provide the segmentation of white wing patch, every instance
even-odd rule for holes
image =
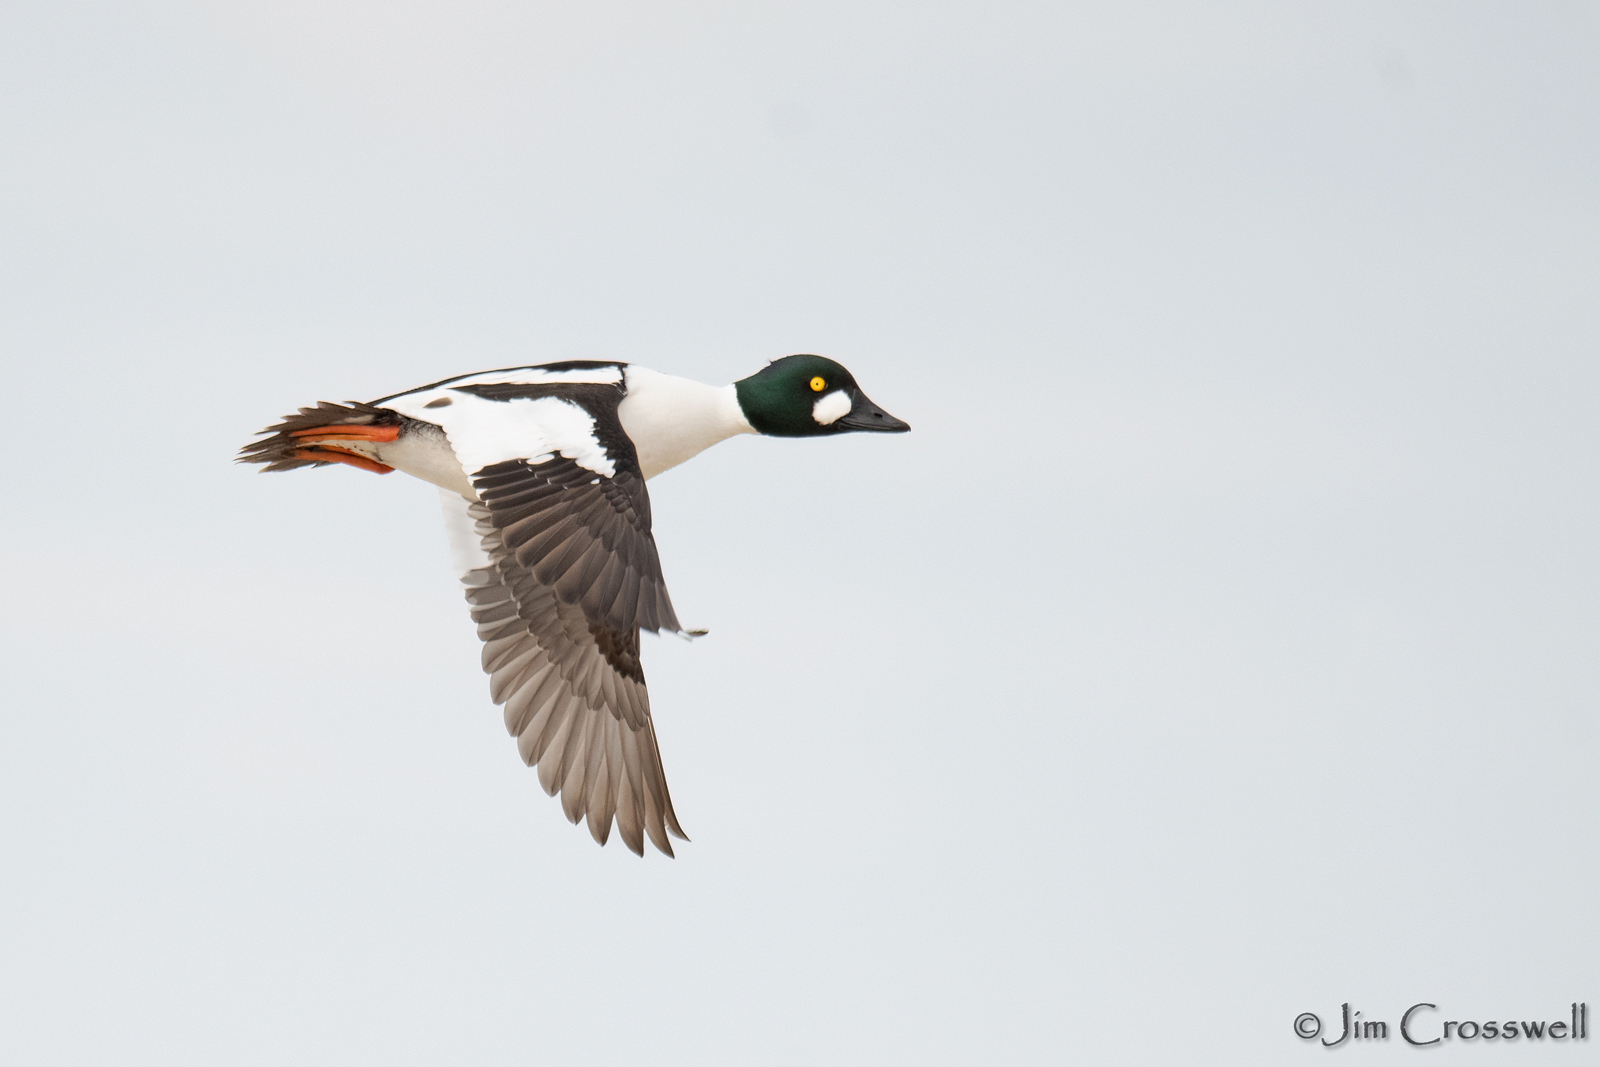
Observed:
[[[849,412],[853,403],[843,389],[833,391],[816,401],[813,410],[814,421],[822,425],[830,425]]]
[[[405,416],[442,426],[464,471],[470,476],[492,464],[514,459],[526,459],[536,464],[558,453],[605,477],[614,477],[615,467],[596,437],[594,418],[579,405],[557,397],[519,398],[506,401],[484,399],[453,388],[471,381],[467,380],[395,398],[383,405]],[[427,403],[446,395],[454,401],[447,407],[428,409]],[[511,381],[507,375],[476,376],[497,383]],[[598,371],[562,372],[567,373],[597,375]]]

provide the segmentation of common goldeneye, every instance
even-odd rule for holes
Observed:
[[[383,475],[396,469],[439,486],[455,561],[480,638],[493,701],[505,706],[505,720],[523,758],[574,824],[584,817],[596,842],[606,843],[614,816],[625,845],[642,856],[644,835],[671,857],[669,833],[687,840],[676,818],[660,761],[640,659],[640,629],[699,636],[681,627],[668,597],[653,536],[646,480],[739,433],[808,438],[855,431],[904,432],[910,427],[869,400],[844,366],[818,355],[790,355],[731,385],[717,388],[622,362],[568,361],[459,376],[366,403],[318,403],[261,432],[266,436],[242,448],[240,462],[264,464],[265,472],[340,463]]]

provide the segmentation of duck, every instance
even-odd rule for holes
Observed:
[[[648,480],[739,434],[802,438],[857,432],[904,433],[911,427],[870,400],[844,365],[822,355],[795,354],[776,359],[750,376],[718,388],[621,361],[571,360],[461,375],[366,402],[318,403],[265,428],[237,457],[270,473],[337,464],[380,475],[399,471],[438,486],[454,565],[482,644],[482,666],[521,757],[573,825],[583,821],[597,844],[606,845],[614,822],[627,849],[642,857],[645,837],[665,856],[675,856],[670,838],[688,840],[674,811],[659,750],[641,660],[641,630],[697,638],[707,631],[683,628],[669,598],[653,533]]]

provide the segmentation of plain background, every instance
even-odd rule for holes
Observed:
[[[5,666],[0,674],[0,1048],[16,1064],[1290,1064],[1324,1057],[1290,1032],[1299,1011],[1395,1021],[1411,1002],[1437,1001],[1442,1019],[1562,1018],[1574,999],[1598,1008],[1596,406],[1600,396],[1600,6],[1595,3],[911,3],[95,2],[11,0],[0,33]],[[834,355],[911,435],[729,442],[651,483],[659,543],[679,613],[708,639],[648,642],[646,664],[671,788],[692,841],[675,861],[596,847],[536,786],[489,701],[429,485],[338,468],[264,477],[230,459],[255,430],[305,402],[373,397],[461,372],[568,358],[618,358],[720,385],[792,350]],[[1497,1062],[1577,1063],[1583,1049],[1523,1043],[1489,1052]],[[1426,1056],[1392,1037],[1333,1053],[1376,1063]],[[1452,1044],[1428,1062],[1465,1062],[1486,1051]]]

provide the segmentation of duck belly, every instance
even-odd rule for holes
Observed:
[[[468,500],[477,500],[478,496],[442,428],[434,424],[407,419],[398,438],[394,442],[360,443],[368,446],[363,452],[370,450],[371,457],[394,469],[458,494]]]

